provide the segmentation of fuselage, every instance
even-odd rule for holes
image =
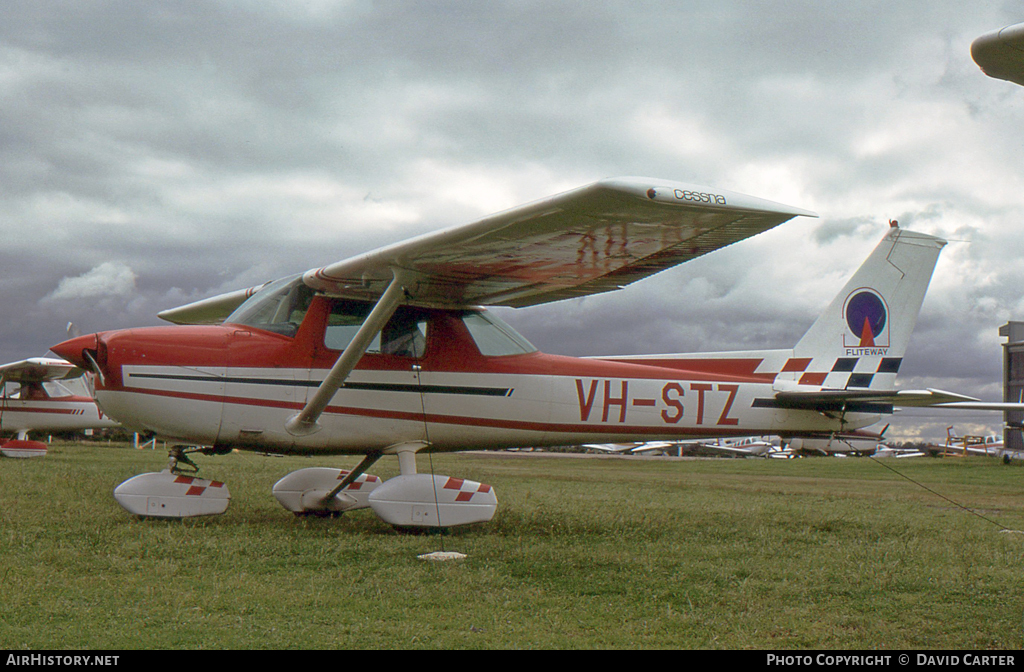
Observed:
[[[584,443],[834,431],[873,423],[876,415],[838,418],[815,412],[779,408],[772,405],[774,379],[786,366],[786,357],[748,354],[744,357],[579,358],[539,353],[531,347],[510,347],[480,319],[480,311],[419,308],[397,313],[393,320],[412,326],[423,342],[417,346],[390,347],[387,341],[363,355],[320,419],[321,430],[308,436],[293,436],[284,427],[313,394],[344,348],[338,300],[316,295],[292,329],[263,329],[248,324],[154,327],[105,332],[70,340],[52,349],[79,366],[91,366],[81,353],[88,351],[104,375],[96,381],[95,399],[103,411],[129,427],[176,442],[284,453],[362,453],[419,441],[438,451],[580,444]]]

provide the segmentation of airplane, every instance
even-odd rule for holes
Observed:
[[[886,446],[882,443],[885,432],[888,428],[888,424],[881,432],[859,431],[840,433],[826,437],[794,437],[784,441],[787,449],[797,454],[808,456],[825,456],[842,455],[869,456]]]
[[[881,437],[875,437],[855,438],[838,436],[834,438],[803,439],[796,438],[787,443],[787,449],[795,454],[809,456],[834,456],[838,457],[859,456],[882,457],[896,457],[900,458],[924,456],[926,453],[911,449],[895,448],[883,443]]]
[[[779,447],[760,437],[746,437],[739,439],[719,439],[714,443],[702,443],[703,447],[744,457],[767,457],[778,451]]]
[[[972,57],[985,74],[991,77],[1005,80],[1024,86],[1024,22],[989,32],[975,39],[971,46]]]
[[[17,433],[15,439],[0,439],[0,454],[9,457],[41,457],[47,455],[46,443],[28,439],[28,431],[33,430],[55,432],[113,427],[119,424],[101,412],[85,388],[73,390],[86,372],[62,359],[37,357],[0,365],[0,429]]]
[[[640,454],[666,452],[675,447],[677,443],[666,441],[650,441],[646,442],[612,443],[591,443],[583,444],[583,447],[600,453],[613,454]]]
[[[934,455],[963,456],[971,455],[1000,457],[1007,459],[1019,459],[1021,455],[1020,451],[1005,447],[1004,437],[999,435],[988,435],[984,436],[976,435],[957,436],[954,432],[954,428],[951,426],[947,428],[947,438],[944,444],[928,446],[929,452]]]
[[[680,443],[684,454],[703,456],[752,457],[791,457],[783,449],[762,437],[756,436],[749,437],[727,438],[719,438],[712,440],[688,441]]]
[[[779,448],[761,437],[743,437],[741,438],[688,441],[657,441],[622,443],[584,444],[584,447],[601,453],[642,455],[643,454],[664,454],[680,456],[687,454],[694,455],[722,455],[738,457],[762,457],[775,456],[771,453],[781,452]]]
[[[490,520],[498,504],[494,489],[485,483],[416,471],[416,453],[761,435],[825,436],[869,426],[901,405],[984,408],[986,402],[936,390],[896,391],[895,378],[944,240],[894,226],[794,348],[759,351],[582,358],[544,354],[485,308],[492,306],[522,307],[613,290],[813,212],[730,191],[636,176],[604,180],[457,227],[430,233],[267,284],[239,304],[247,290],[219,296],[160,313],[175,325],[101,332],[67,340],[51,349],[60,356],[95,373],[95,398],[102,409],[130,428],[157,436],[171,444],[169,469],[138,475],[116,487],[114,496],[125,509],[139,516],[174,517],[223,513],[231,498],[224,482],[197,478],[189,454],[238,450],[305,455],[362,455],[353,470],[309,468],[290,473],[271,489],[283,507],[299,515],[328,515],[367,507],[395,527],[448,527]],[[365,472],[384,455],[397,456],[400,475],[385,482]]]
[[[892,457],[900,459],[905,458],[909,458],[922,457],[928,454],[919,450],[907,448],[898,448],[889,446],[885,444],[879,444],[875,452],[871,454],[871,457],[878,458],[885,458]]]

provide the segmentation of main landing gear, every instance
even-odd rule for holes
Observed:
[[[369,455],[353,471],[316,466],[288,473],[273,486],[273,496],[287,509],[300,516],[333,516],[348,511],[370,508],[385,522],[398,527],[427,528],[449,527],[489,521],[497,508],[497,498],[491,486],[479,482],[442,475],[417,474],[415,453],[427,446],[421,443],[397,445]],[[149,517],[179,518],[223,513],[231,500],[225,483],[195,477],[198,468],[187,455],[203,449],[177,446],[171,450],[168,470],[136,476],[119,485],[114,492],[115,499],[132,514]],[[401,474],[386,481],[365,471],[384,454],[398,455]]]

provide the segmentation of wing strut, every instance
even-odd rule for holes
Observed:
[[[363,460],[340,482],[323,498],[324,502],[329,502],[335,498],[343,489],[353,482],[360,476],[381,457],[381,452],[372,452],[365,455]]]
[[[391,317],[404,297],[404,287],[399,276],[399,271],[395,268],[393,279],[352,340],[347,346],[314,394],[299,413],[291,417],[285,424],[286,431],[295,436],[304,436],[312,434],[322,429],[317,420],[363,355],[375,336],[380,332]]]

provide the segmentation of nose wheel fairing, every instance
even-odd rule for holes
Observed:
[[[221,514],[225,512],[231,499],[227,486],[222,482],[209,480],[172,472],[168,469],[160,472],[140,474],[120,484],[114,491],[115,500],[128,512],[141,517],[180,518]]]

